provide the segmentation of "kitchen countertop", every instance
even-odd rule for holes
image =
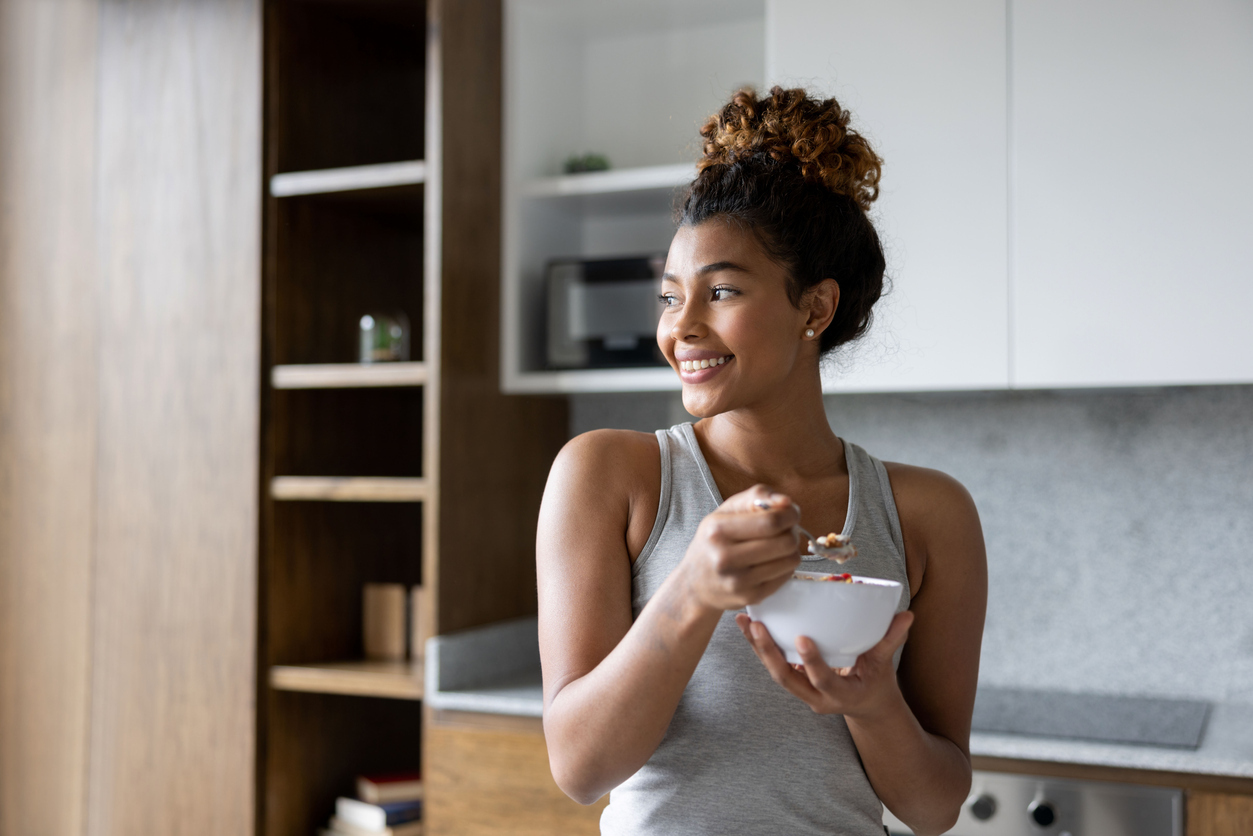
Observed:
[[[531,717],[542,717],[543,700],[536,621],[532,616],[434,638],[427,642],[425,694],[431,708]],[[976,732],[971,735],[971,755],[1029,761],[1253,779],[1253,704],[1215,702],[1212,706],[1200,747],[1194,750]]]

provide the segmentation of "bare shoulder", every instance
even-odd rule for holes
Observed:
[[[936,517],[945,518],[955,514],[973,514],[977,519],[977,511],[972,497],[963,484],[953,477],[939,470],[894,462],[885,462],[899,512],[903,518],[907,514],[911,517]]]
[[[951,570],[956,562],[970,561],[981,564],[984,560],[983,536],[977,508],[969,491],[955,478],[939,470],[892,462],[885,462],[900,519],[913,581],[920,581],[929,563],[940,560]]]
[[[567,442],[554,462],[545,496],[545,506],[558,514],[573,515],[588,522],[606,525],[624,537],[628,553],[633,560],[642,549],[656,518],[661,482],[659,442],[654,434],[624,430],[602,429],[581,434]]]
[[[659,448],[655,434],[625,430],[601,429],[580,434],[565,444],[553,465],[554,475],[558,473],[577,482],[592,478],[603,488],[613,484],[627,489],[639,481],[651,481],[659,472]]]
[[[573,458],[579,461],[592,460],[606,463],[611,462],[628,464],[632,458],[658,453],[658,443],[655,434],[628,430],[612,429],[599,429],[583,433],[569,440],[559,454],[559,460],[563,458]]]

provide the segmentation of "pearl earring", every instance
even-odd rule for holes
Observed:
[[[806,329],[805,334],[806,338],[813,338],[815,334],[814,329]]]

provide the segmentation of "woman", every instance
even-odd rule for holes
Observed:
[[[537,549],[545,731],[554,778],[570,797],[587,804],[613,790],[600,825],[604,834],[883,834],[881,802],[922,836],[951,828],[970,787],[968,742],[986,597],[985,554],[977,511],[964,487],[940,472],[880,461],[833,434],[824,411],[818,365],[823,354],[863,334],[882,288],[884,255],[866,211],[877,196],[881,162],[838,103],[775,87],[764,99],[742,90],[701,129],[705,149],[668,254],[657,342],[682,381],[684,407],[701,420],[652,434],[605,430],[579,435],[564,448],[552,468],[541,511]],[[886,637],[848,669],[830,669],[808,639],[797,642],[804,666],[790,667],[762,625],[736,612],[776,591],[801,563],[796,527],[803,509],[807,529],[849,533],[860,554],[848,568],[859,574],[900,580],[906,589]],[[844,571],[823,560],[804,569]]]

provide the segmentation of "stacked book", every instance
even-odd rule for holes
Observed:
[[[336,802],[336,810],[326,829],[320,831],[320,836],[421,836],[423,795],[421,776],[417,773],[360,776],[357,780],[357,798],[339,797]]]

